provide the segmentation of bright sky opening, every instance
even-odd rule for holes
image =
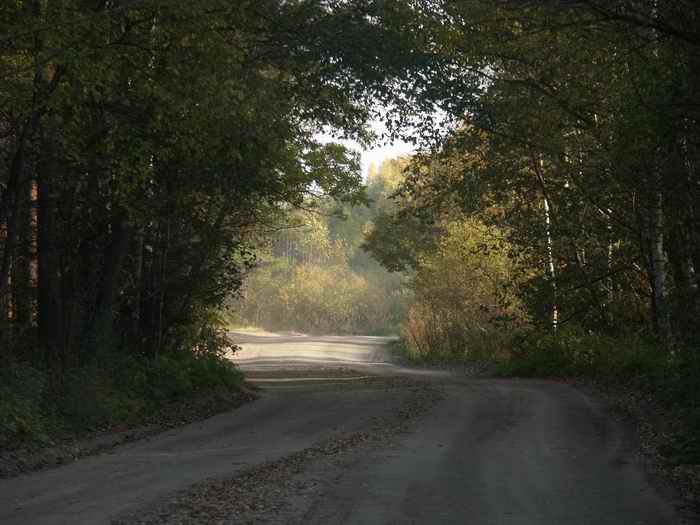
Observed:
[[[344,145],[347,147],[360,152],[363,177],[366,179],[370,167],[373,163],[378,169],[383,161],[415,153],[415,146],[400,140],[394,140],[389,143],[385,143],[380,140],[372,149],[364,149],[357,141],[351,140],[343,140],[335,138],[330,133],[321,133],[318,138],[322,142],[336,142]],[[379,137],[385,132],[385,128],[381,122],[377,121],[370,124]]]

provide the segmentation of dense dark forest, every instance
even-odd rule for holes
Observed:
[[[164,400],[216,384],[235,389],[241,376],[225,359],[224,306],[237,322],[319,332],[399,333],[411,356],[495,360],[503,373],[538,375],[590,375],[634,378],[679,410],[691,427],[700,428],[700,286],[700,125],[700,7],[692,0],[537,1],[343,0],[160,2],[149,0],[49,1],[27,0],[2,4],[0,15],[0,444],[26,434],[42,436],[56,420],[88,425],[149,410]],[[418,153],[399,167],[387,164],[363,184],[356,152],[317,140],[322,131],[371,145],[368,123],[382,114],[391,135],[415,143]],[[678,446],[700,454],[697,434]]]
[[[338,27],[359,25],[367,6],[340,5],[336,8],[315,2],[208,2],[203,6],[185,2],[126,1],[62,2],[31,0],[5,3],[0,7],[0,261],[0,352],[2,359],[0,430],[3,438],[43,429],[55,414],[91,423],[141,411],[144,399],[155,402],[215,381],[234,386],[240,380],[233,366],[215,356],[228,345],[220,333],[217,312],[224,299],[240,287],[244,270],[253,263],[256,232],[285,209],[301,205],[316,191],[342,202],[358,202],[364,198],[357,158],[339,146],[319,144],[314,135],[325,126],[343,135],[366,139],[363,125],[369,117],[368,87],[382,78],[359,84],[333,38]],[[44,407],[46,401],[58,401],[58,406]]]

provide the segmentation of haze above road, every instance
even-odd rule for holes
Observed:
[[[98,524],[121,517],[120,523],[176,523],[175,518],[161,512],[160,522],[143,518],[192,484],[206,480],[232,479],[264,462],[279,461],[340,433],[369,433],[403,412],[419,384],[441,393],[392,440],[346,452],[343,460],[320,467],[310,462],[296,478],[313,478],[314,490],[300,494],[289,488],[277,495],[277,512],[257,513],[254,522],[319,524],[454,523],[480,525],[622,525],[626,524],[667,525],[683,523],[670,501],[649,482],[625,429],[606,415],[597,402],[573,387],[546,381],[472,379],[454,374],[408,369],[393,363],[383,338],[286,336],[234,333],[231,338],[244,348],[233,357],[262,388],[261,399],[234,411],[53,470],[0,481],[0,524]]]

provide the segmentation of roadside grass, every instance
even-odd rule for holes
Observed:
[[[471,377],[492,377],[494,366],[494,360],[485,357],[462,353],[456,355],[448,352],[432,352],[425,354],[418,352],[401,337],[387,344],[392,355],[393,361],[409,367],[416,367],[444,371],[449,371]]]
[[[27,364],[10,364],[0,368],[0,451],[21,448],[43,447],[67,436],[77,436],[156,421],[163,416],[164,409],[177,410],[177,404],[187,404],[192,398],[212,396],[236,396],[243,382],[243,375],[229,360],[212,353],[199,355],[187,351],[150,357],[135,355],[114,355],[66,371],[61,395],[52,394],[49,390],[48,374],[45,369]]]
[[[406,341],[402,336],[387,344],[392,355],[398,360],[416,366],[445,367],[454,367],[471,363],[475,360],[466,353],[456,354],[448,352],[436,350],[429,352],[420,352],[413,346]]]

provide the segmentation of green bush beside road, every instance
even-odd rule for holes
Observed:
[[[43,445],[58,435],[82,433],[97,430],[106,430],[117,425],[134,424],[157,415],[165,405],[214,391],[236,393],[243,380],[243,375],[232,362],[216,354],[199,355],[188,352],[179,352],[151,357],[131,355],[119,355],[65,371],[62,396],[52,396],[48,390],[48,376],[44,369],[27,365],[14,365],[0,369],[0,448],[11,448],[21,445]]]

